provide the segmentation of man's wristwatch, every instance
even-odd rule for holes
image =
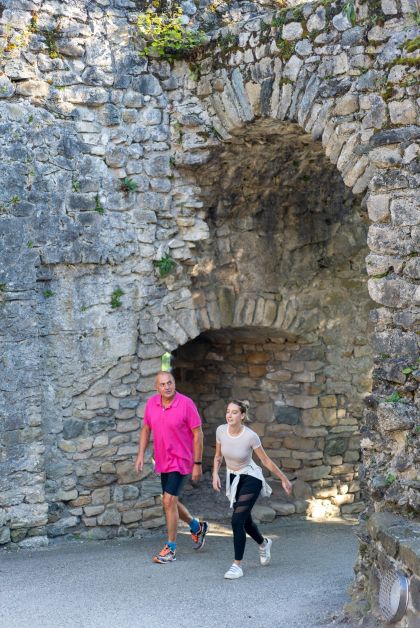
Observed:
[[[200,461],[194,461],[194,465],[202,465],[202,462]]]

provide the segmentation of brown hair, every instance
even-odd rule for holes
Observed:
[[[251,419],[250,419],[248,414],[249,406],[250,405],[248,400],[239,400],[233,399],[228,403],[232,403],[238,406],[241,412],[241,413],[245,414],[245,416],[243,420],[245,422],[250,422]]]

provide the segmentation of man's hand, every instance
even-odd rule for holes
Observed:
[[[202,474],[202,466],[200,465],[194,464],[192,472],[192,481],[197,481],[201,478]]]
[[[144,462],[144,454],[141,454],[139,453],[136,459],[135,464],[135,469],[137,473],[140,473],[142,470],[143,472]]]
[[[212,482],[213,488],[215,491],[220,492],[221,488],[221,483],[220,478],[218,473],[213,473],[213,478]]]

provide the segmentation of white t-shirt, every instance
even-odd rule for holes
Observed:
[[[216,441],[221,444],[221,452],[229,469],[233,471],[238,471],[251,463],[253,450],[261,446],[261,442],[259,436],[252,430],[245,426],[240,434],[235,436],[229,434],[229,426],[226,424],[219,426],[216,431]]]

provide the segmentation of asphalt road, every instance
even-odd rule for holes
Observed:
[[[311,628],[327,625],[332,614],[337,613],[348,599],[346,592],[352,578],[352,567],[356,558],[357,546],[353,526],[337,523],[314,523],[301,519],[281,519],[260,528],[273,539],[271,564],[267,567],[260,567],[257,548],[252,541],[248,541],[243,565],[245,577],[232,581],[223,580],[223,574],[232,562],[232,540],[229,527],[216,523],[212,525],[203,549],[198,552],[192,549],[186,529],[179,535],[177,561],[168,565],[156,565],[151,562],[151,555],[159,550],[166,539],[163,532],[141,539],[129,539],[104,542],[66,542],[41,550],[1,551],[0,556],[0,628],[287,628]]]

